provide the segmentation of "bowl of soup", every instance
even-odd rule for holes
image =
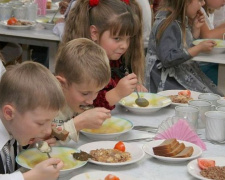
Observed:
[[[212,40],[216,42],[216,46],[214,46],[214,47],[209,53],[219,54],[224,53],[225,53],[225,40],[217,39],[199,39],[192,42],[194,43],[192,44],[197,45],[201,42],[208,40]]]
[[[159,95],[160,94],[149,93],[139,92],[139,94],[141,98],[145,98],[149,103],[149,105],[145,107],[141,107],[136,104],[135,101],[138,98],[136,93],[133,93],[128,96],[124,98],[119,101],[119,104],[124,107],[128,110],[134,113],[139,114],[149,114],[157,111],[171,104],[172,103],[171,99],[165,96]]]
[[[73,158],[72,153],[79,152],[79,150],[67,147],[52,147],[52,151],[49,153],[51,157],[58,158],[62,160],[64,164],[64,166],[62,170],[60,170],[60,175],[64,174],[69,173],[75,169],[79,168],[83,166],[88,162],[86,161],[80,161]],[[25,150],[18,154],[16,158],[16,162],[21,166],[27,169],[31,169],[39,163],[43,161],[48,159],[48,157],[46,153],[44,153],[40,152],[37,148],[32,148]]]
[[[133,128],[133,124],[131,121],[121,118],[113,116],[112,117],[104,121],[104,122],[100,128],[96,129],[84,129],[80,131],[80,132],[86,136],[91,139],[98,140],[112,140],[118,137],[123,134],[128,132]]]
[[[56,23],[56,21],[60,18],[54,18],[52,23],[48,23],[50,22],[48,21],[52,19],[48,17],[43,16],[45,17],[41,17],[37,18],[36,22],[42,25],[42,27],[43,25],[45,29],[47,29],[52,30]]]

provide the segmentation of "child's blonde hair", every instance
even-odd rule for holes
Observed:
[[[192,2],[192,0],[163,0],[162,4],[161,2],[161,6],[160,10],[165,10],[170,12],[167,17],[163,23],[159,28],[158,32],[157,33],[156,40],[158,43],[163,34],[165,30],[172,22],[176,20],[180,20],[181,22],[181,29],[183,37],[183,44],[186,45],[186,30],[185,32],[186,26],[186,11],[188,4]]]
[[[2,108],[4,105],[9,104],[14,105],[17,110],[22,114],[28,111],[32,111],[38,107],[41,107],[47,109],[55,110],[59,110],[63,107],[65,102],[63,93],[61,87],[59,83],[55,77],[47,68],[42,65],[38,63],[28,61],[11,67],[3,74],[0,83],[0,107]]]
[[[57,56],[56,61],[55,73],[58,75],[64,76],[69,84],[74,83],[79,84],[83,82],[88,83],[94,82],[98,87],[104,87],[109,82],[111,75],[110,67],[108,58],[104,49],[92,41],[88,39],[84,38],[79,38],[68,42],[61,48]]]
[[[62,45],[69,41],[73,39],[82,37],[86,38],[91,39],[90,30],[90,25],[94,25],[98,28],[99,36],[99,40],[105,31],[109,30],[112,36],[122,36],[126,35],[131,37],[130,41],[130,45],[127,51],[122,57],[123,58],[126,66],[131,68],[138,77],[139,81],[143,82],[144,76],[144,51],[142,33],[143,33],[142,22],[142,15],[141,10],[139,6],[135,0],[130,0],[128,6],[126,3],[119,0],[99,0],[98,6],[90,7],[89,0],[77,0],[74,8],[70,12],[66,22],[64,35],[62,41]]]

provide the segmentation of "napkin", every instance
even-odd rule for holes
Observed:
[[[168,139],[175,138],[179,140],[187,141],[197,145],[203,149],[204,150],[206,150],[206,146],[205,144],[199,137],[193,129],[192,129],[187,121],[183,119],[180,119],[170,127],[162,132],[160,132],[153,138],[158,140],[161,139]]]

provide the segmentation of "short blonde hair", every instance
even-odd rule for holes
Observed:
[[[57,56],[56,61],[56,66],[55,71],[56,75],[64,76],[68,83],[69,84],[73,83],[80,84],[83,82],[88,83],[95,83],[99,87],[103,87],[108,84],[111,76],[109,61],[107,56],[105,50],[95,43],[88,39],[84,38],[79,38],[70,41],[63,46],[60,50]]]
[[[24,63],[13,66],[6,71],[3,75],[0,84],[0,107],[2,108],[5,104],[10,104],[14,105],[19,112],[23,114],[24,113],[36,109],[37,107],[41,107],[47,109],[55,110],[59,110],[63,107],[65,102],[63,93],[61,87],[59,83],[53,74],[45,67],[41,64],[29,61]]]

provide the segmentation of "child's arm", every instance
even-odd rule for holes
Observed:
[[[215,27],[217,28],[213,29],[210,30],[206,23],[201,27],[201,32],[200,36],[203,40],[203,38],[212,39],[223,39],[223,36],[225,32],[225,26],[224,28],[225,24],[224,26]]]
[[[208,52],[212,50],[216,44],[216,42],[212,40],[205,40],[207,41],[203,41],[197,45],[192,47],[188,49],[189,54],[193,57],[197,55],[202,52]]]
[[[60,159],[52,158],[41,162],[42,163],[37,164],[33,169],[25,173],[23,173],[24,179],[25,180],[56,180],[58,178],[59,174],[59,172],[63,167],[64,166],[62,161]],[[56,165],[56,167],[53,167],[53,165]]]
[[[114,105],[118,102],[123,98],[129,95],[133,92],[137,85],[137,77],[134,73],[130,73],[132,74],[129,74],[120,80],[116,86],[116,87],[106,93],[106,100],[110,103],[108,104],[112,106]]]
[[[111,110],[114,109],[116,103],[124,97],[125,97],[132,93],[134,90],[137,84],[137,77],[134,73],[130,73],[132,74],[129,74],[123,78],[119,80],[118,84],[116,86],[116,83],[111,79],[110,83],[103,89],[99,92],[97,97],[94,102],[94,106],[99,107],[104,107]]]
[[[74,117],[73,121],[75,125],[77,131],[79,131],[85,128],[90,129],[95,129],[100,128],[100,127],[105,120],[111,117],[110,110],[109,110],[105,108],[96,108],[88,110],[87,110],[75,117]]]

